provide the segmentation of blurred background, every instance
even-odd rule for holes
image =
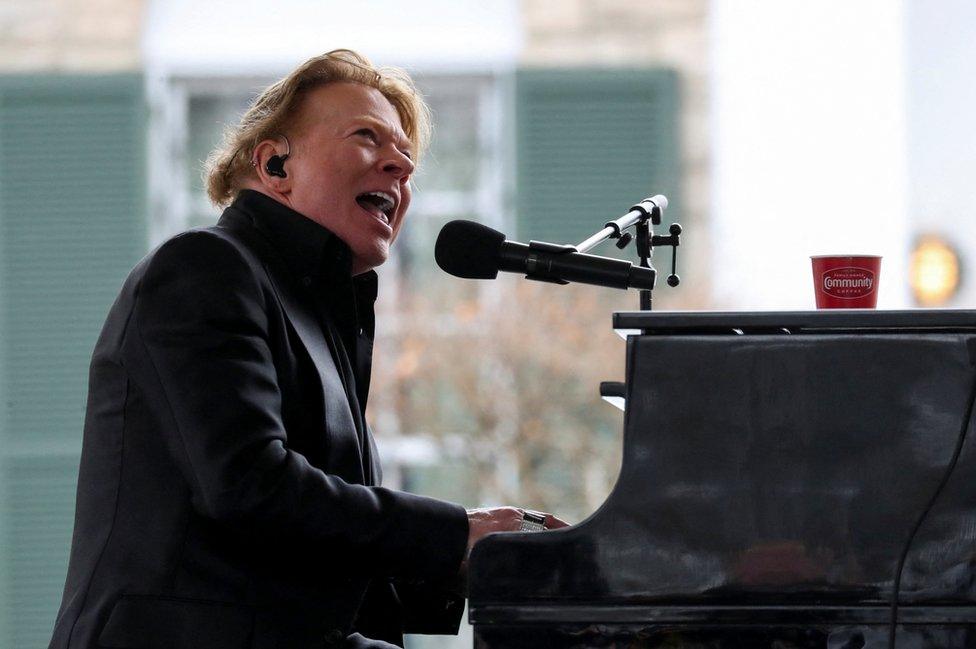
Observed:
[[[0,647],[45,648],[60,600],[70,543],[89,358],[105,314],[128,271],[148,250],[179,230],[216,222],[200,178],[201,161],[258,90],[311,56],[342,46],[411,72],[433,108],[437,135],[417,179],[414,205],[394,257],[381,270],[380,315],[370,412],[385,467],[385,484],[474,506],[509,503],[553,511],[576,523],[598,508],[612,488],[620,462],[622,414],[599,399],[599,381],[623,379],[624,342],[610,330],[611,312],[638,308],[637,293],[533,283],[511,275],[487,283],[450,278],[434,266],[432,245],[442,224],[457,217],[483,222],[520,241],[580,242],[644,197],[662,192],[671,200],[664,220],[684,225],[677,263],[682,285],[655,290],[655,309],[756,310],[813,308],[809,255],[831,253],[883,254],[879,308],[974,307],[976,289],[968,275],[976,234],[970,214],[976,198],[976,89],[970,67],[976,56],[976,4],[963,0],[453,0],[335,2],[323,0],[0,0]],[[469,632],[454,638],[408,638],[410,648],[471,647]],[[605,244],[592,252],[634,259],[635,252]],[[661,248],[654,264],[667,273],[671,253]]]

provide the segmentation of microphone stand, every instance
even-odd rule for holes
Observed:
[[[622,250],[634,239],[640,261],[638,265],[656,272],[651,263],[654,246],[672,246],[671,273],[666,280],[670,287],[677,287],[681,280],[676,273],[676,255],[682,229],[679,223],[670,224],[668,236],[653,235],[652,225],[660,225],[663,211],[667,204],[667,198],[659,195],[644,200],[633,206],[627,214],[613,221],[606,223],[603,229],[575,246],[578,252],[585,252],[608,239],[617,239],[615,246]],[[652,311],[652,289],[639,289],[640,311]],[[636,236],[623,231],[631,227],[635,228]]]
[[[640,261],[639,265],[648,268],[652,268],[650,261],[653,255],[652,232],[647,219],[643,219],[637,223],[635,228],[636,234],[636,241],[635,243]],[[652,289],[639,289],[639,308],[643,311],[648,311],[652,310]],[[660,224],[660,216],[659,216],[655,225]]]

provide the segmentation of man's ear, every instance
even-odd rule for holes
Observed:
[[[288,176],[286,163],[289,151],[285,151],[284,143],[279,140],[271,139],[265,139],[255,147],[252,156],[251,163],[255,170],[256,175],[260,183],[269,193],[283,195],[287,195],[291,190],[291,180]]]

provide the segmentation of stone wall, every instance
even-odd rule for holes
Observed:
[[[141,65],[141,42],[144,0],[0,0],[0,72],[64,72],[71,71],[100,72],[137,71]]]

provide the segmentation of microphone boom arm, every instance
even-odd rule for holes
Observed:
[[[624,231],[639,224],[644,223],[650,220],[653,225],[660,225],[663,211],[668,207],[668,199],[662,195],[656,195],[644,199],[637,204],[631,207],[628,213],[614,220],[607,222],[602,230],[581,242],[574,247],[580,252],[586,252],[605,240],[609,238],[619,239],[624,236]],[[626,242],[630,241],[629,237]]]
[[[653,225],[660,225],[663,212],[668,207],[668,199],[662,195],[656,195],[645,199],[630,208],[627,214],[606,223],[603,229],[574,246],[565,247],[580,252],[585,252],[608,239],[617,239],[616,247],[623,249],[635,236],[625,231],[633,227],[636,231],[636,244],[641,267],[654,270],[650,262],[654,247],[664,245],[672,247],[672,255],[671,272],[667,279],[668,286],[675,287],[681,281],[676,272],[676,253],[680,240],[681,226],[676,223],[669,227],[669,236],[658,236],[653,234]],[[651,310],[653,287],[640,289],[640,310]]]

